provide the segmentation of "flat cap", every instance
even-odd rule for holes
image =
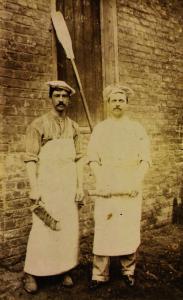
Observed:
[[[105,89],[104,87],[103,93],[103,97],[104,101],[108,101],[111,95],[114,94],[120,93],[124,94],[128,97],[129,95],[133,95],[133,92],[129,87],[121,85],[122,84],[110,84],[112,85],[108,85]]]
[[[54,89],[55,88],[62,89],[68,91],[70,93],[70,97],[71,96],[75,94],[75,90],[69,85],[64,81],[56,80],[58,81],[51,81],[46,83],[50,86],[48,87],[50,87]]]

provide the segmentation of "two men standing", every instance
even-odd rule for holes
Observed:
[[[25,265],[25,272],[24,287],[29,292],[37,291],[37,287],[34,275],[41,276],[60,274],[68,271],[77,265],[78,259],[78,243],[79,235],[77,202],[81,203],[83,198],[81,157],[79,132],[78,125],[66,116],[69,103],[69,97],[75,92],[69,85],[62,81],[50,82],[50,97],[52,101],[53,108],[51,112],[35,120],[28,128],[26,142],[26,161],[31,190],[30,197],[34,201],[40,201],[48,213],[57,221],[58,230],[54,231],[43,223],[37,215],[33,214],[33,224],[28,243]],[[95,222],[95,230],[93,251],[94,255],[93,271],[91,288],[97,287],[104,282],[109,281],[109,256],[120,256],[121,268],[126,280],[130,285],[134,285],[135,253],[140,243],[141,191],[141,184],[150,161],[149,148],[149,142],[144,128],[137,122],[129,120],[125,114],[127,108],[129,89],[118,85],[107,87],[104,91],[104,99],[109,105],[110,117],[97,125],[92,133],[88,148],[88,161],[96,178],[96,193],[94,218]],[[67,285],[72,285],[72,280],[68,275],[64,279]]]

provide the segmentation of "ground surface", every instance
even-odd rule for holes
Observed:
[[[117,259],[112,259],[111,264],[111,280],[109,284],[94,291],[89,290],[88,286],[91,270],[91,265],[85,265],[73,270],[72,275],[76,285],[71,289],[62,287],[60,283],[61,279],[59,276],[39,279],[39,292],[35,295],[30,295],[25,292],[21,285],[21,278],[22,274],[3,270],[0,271],[0,278],[2,283],[1,287],[4,286],[4,290],[2,290],[0,298],[4,300],[67,300],[65,299],[74,300],[80,299],[87,300],[97,299],[99,300],[103,299],[146,300],[183,300],[183,226],[168,225],[158,229],[147,231],[142,235],[142,244],[139,250],[138,261],[136,272],[136,286],[132,288],[127,287],[120,277],[119,266]],[[10,286],[8,293],[5,286]]]

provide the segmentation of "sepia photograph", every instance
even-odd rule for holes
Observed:
[[[5,300],[153,300],[183,300],[183,0],[0,0],[0,152],[0,299]]]

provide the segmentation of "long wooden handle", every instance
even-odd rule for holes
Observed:
[[[71,59],[72,67],[73,65],[74,72],[76,76],[77,81],[79,86],[79,89],[81,94],[82,100],[86,115],[89,125],[91,133],[93,129],[92,121],[89,110],[86,99],[82,86],[80,78],[77,67],[75,63],[75,60],[73,59]]]
[[[139,192],[135,191],[131,193],[115,192],[109,193],[105,193],[95,190],[89,190],[88,192],[88,196],[100,197],[109,198],[107,197],[118,196],[126,196],[135,197],[139,194],[137,193]]]
[[[74,54],[72,46],[72,42],[70,34],[63,16],[61,12],[60,11],[56,11],[56,2],[52,0],[51,13],[52,21],[54,26],[57,37],[60,43],[63,47],[65,51],[67,58],[71,61],[73,68],[77,81],[79,88],[83,104],[86,115],[89,125],[91,132],[93,129],[93,127],[91,118],[90,114],[85,95],[83,89],[78,71],[75,62],[74,58]]]

